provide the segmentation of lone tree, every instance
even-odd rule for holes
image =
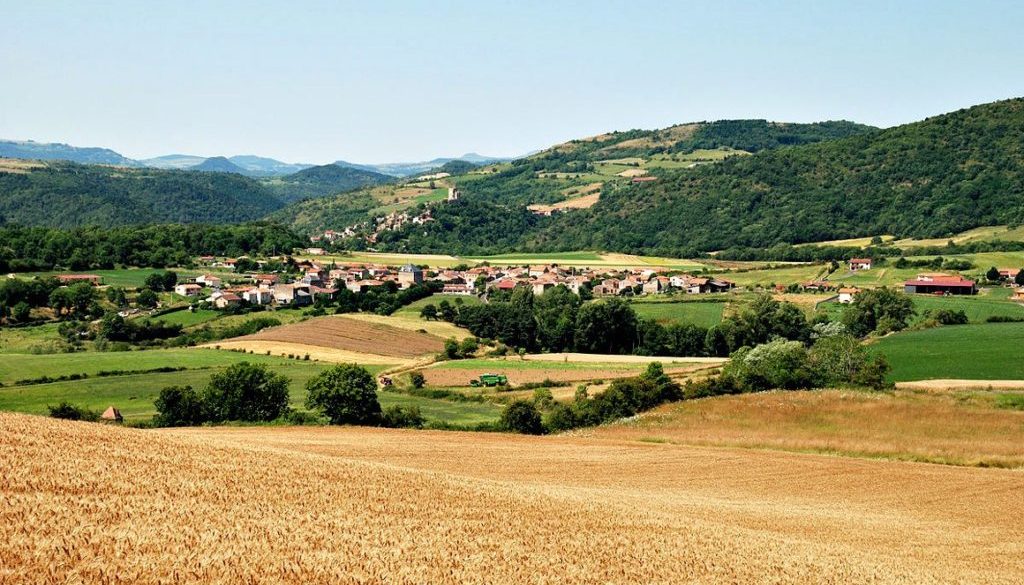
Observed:
[[[307,394],[307,408],[321,410],[333,424],[378,425],[381,419],[381,409],[376,392],[376,383],[373,377],[366,369],[353,364],[347,364],[334,367],[316,376],[306,384]]]
[[[251,364],[246,361],[228,367],[224,372],[212,375],[202,397],[207,418],[214,422],[230,420],[249,421],[269,421],[277,418],[286,412],[288,405],[288,391],[289,379],[283,375],[273,372],[264,364]]]
[[[1018,272],[1015,277],[1015,282],[1017,285],[1024,286],[1024,268],[1021,268]]]
[[[987,271],[986,276],[987,280],[991,282],[999,282],[1001,279],[1001,275],[998,269],[994,266]]]

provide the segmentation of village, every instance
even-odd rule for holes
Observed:
[[[362,262],[319,261],[312,258],[325,253],[321,248],[304,249],[308,258],[293,260],[283,256],[279,261],[292,261],[287,271],[238,273],[235,266],[241,261],[263,267],[266,262],[245,257],[220,259],[210,256],[198,257],[196,264],[211,270],[197,276],[184,278],[172,288],[175,294],[222,310],[242,305],[257,306],[306,307],[320,299],[334,301],[342,289],[358,295],[380,286],[401,290],[429,282],[440,284],[436,291],[444,295],[477,296],[486,301],[489,294],[524,287],[539,295],[559,285],[585,298],[622,296],[639,297],[672,294],[700,295],[751,289],[714,274],[695,274],[653,267],[633,267],[597,268],[552,264],[494,266],[485,263],[474,267],[436,268],[408,263],[402,266]],[[902,283],[902,290],[909,294],[946,296],[977,295],[978,283],[958,275],[939,272],[924,272]],[[820,293],[841,304],[851,303],[862,288],[844,285],[839,281],[819,279],[801,282],[775,284],[772,293]],[[999,268],[999,280],[1012,287],[1011,300],[1024,302],[1024,286],[1014,286],[1019,269]],[[64,284],[87,282],[97,286],[103,284],[101,276],[90,274],[62,274],[57,277]],[[846,263],[851,274],[872,269],[873,261],[868,258],[853,258]]]

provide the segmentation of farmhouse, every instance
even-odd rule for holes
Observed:
[[[849,265],[850,271],[866,270],[870,270],[872,267],[872,259],[868,258],[850,258]]]
[[[1010,281],[1014,280],[1020,271],[1020,269],[1004,268],[999,268],[998,271],[1002,279]]]
[[[851,287],[849,288],[840,288],[838,292],[838,302],[844,304],[848,304],[853,302],[855,295],[859,293],[861,290],[855,287]]]
[[[186,283],[184,284],[179,284],[174,287],[174,292],[179,295],[189,297],[194,297],[199,296],[202,287],[197,284],[191,283]]]
[[[67,285],[82,282],[86,282],[96,286],[102,284],[102,277],[92,274],[61,274],[56,276],[61,284]]]
[[[964,279],[959,276],[923,274],[912,280],[908,280],[904,284],[905,293],[959,295],[973,295],[978,292],[974,281]]]

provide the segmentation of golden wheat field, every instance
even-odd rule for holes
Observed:
[[[347,428],[221,428],[145,431],[3,413],[0,417],[0,582],[7,583],[241,583],[1014,583],[1024,571],[1024,526],[1019,522],[1024,475],[1016,471],[835,458],[822,456],[555,437]]]

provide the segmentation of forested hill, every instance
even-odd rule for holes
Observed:
[[[899,127],[810,144],[762,150],[751,156],[732,156],[719,163],[686,168],[651,169],[656,181],[636,184],[628,181],[607,182],[595,206],[542,219],[530,218],[518,201],[495,197],[503,183],[520,181],[522,193],[535,183],[511,169],[506,178],[490,177],[467,185],[462,203],[441,208],[428,228],[392,234],[386,243],[391,247],[419,251],[449,250],[502,251],[488,244],[499,241],[523,250],[588,249],[685,255],[742,246],[758,247],[888,233],[903,237],[942,237],[980,225],[1021,224],[1024,218],[1024,99],[1014,99],[970,108]],[[573,146],[538,156],[529,163],[532,167],[543,164],[547,171],[584,169],[587,164],[571,158]],[[625,147],[634,148],[634,157],[659,146],[629,138],[616,141],[619,156]],[[695,130],[686,138],[693,147],[705,144]]]
[[[372,171],[349,167],[343,167],[332,163],[308,168],[286,176],[264,181],[279,199],[286,202],[291,202],[345,192],[362,187],[377,185],[393,181],[393,177]]]
[[[655,184],[625,186],[607,193],[595,207],[576,217],[564,216],[547,229],[526,238],[531,246],[660,250],[716,250],[737,246],[764,247],[779,243],[798,243],[886,233],[900,237],[939,238],[982,225],[1019,224],[1024,220],[1024,100],[1017,99],[980,106],[871,134],[818,144],[763,152],[751,157],[738,157],[691,172],[665,172]]]
[[[543,159],[569,154],[571,159],[591,161],[633,156],[647,156],[659,154],[689,153],[699,149],[714,149],[727,148],[751,153],[780,147],[814,143],[875,132],[878,128],[847,121],[830,121],[814,123],[789,123],[760,120],[721,120],[712,122],[702,122],[682,124],[659,130],[635,130],[608,133],[588,138],[570,141],[539,153],[530,158]]]
[[[67,162],[27,163],[0,160],[0,219],[7,223],[32,226],[73,227],[88,225],[107,226],[150,223],[232,223],[258,219],[284,205],[258,182],[238,174],[147,169],[138,169],[85,165]]]

